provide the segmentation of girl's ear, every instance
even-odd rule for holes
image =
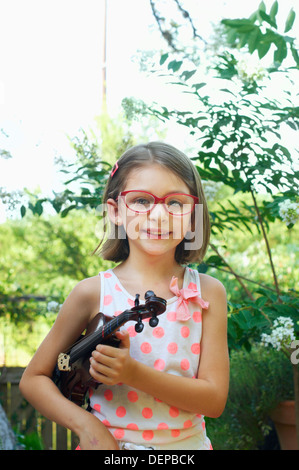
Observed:
[[[121,215],[119,210],[118,203],[118,202],[111,198],[107,200],[107,203],[108,215],[111,222],[118,226],[120,226],[123,224]]]

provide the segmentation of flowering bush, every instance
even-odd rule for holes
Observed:
[[[272,329],[271,334],[267,334],[263,333],[261,337],[261,343],[265,346],[271,345],[275,349],[279,351],[282,350],[287,350],[291,347],[291,343],[295,340],[294,322],[291,318],[287,317],[280,316],[274,321]]]
[[[286,224],[289,228],[289,226],[293,226],[299,218],[299,202],[298,200],[294,201],[292,201],[288,199],[284,201],[279,204],[279,214],[282,219]]]

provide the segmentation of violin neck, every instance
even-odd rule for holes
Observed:
[[[108,322],[95,331],[87,335],[71,348],[70,353],[70,362],[73,363],[82,357],[91,352],[95,349],[97,345],[102,343],[110,336],[121,326],[128,321],[128,311],[124,311],[119,315]]]

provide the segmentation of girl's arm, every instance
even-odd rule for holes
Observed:
[[[92,355],[90,373],[97,380],[110,385],[116,383],[121,382],[143,391],[171,405],[184,410],[211,417],[218,417],[223,411],[227,400],[229,377],[229,364],[227,342],[227,312],[226,293],[222,283],[209,276],[201,275],[203,297],[209,301],[210,305],[208,310],[203,312],[203,327],[200,360],[197,380],[190,378],[182,377],[158,371],[139,362],[130,357],[129,350],[129,336],[125,333],[117,334],[122,340],[122,347],[118,349],[103,345],[99,345]]]
[[[81,282],[75,287],[64,303],[50,332],[42,343],[24,372],[20,384],[20,389],[25,398],[43,415],[53,421],[75,432],[80,437],[80,447],[84,449],[118,449],[117,443],[105,426],[95,417],[90,413],[76,405],[64,397],[51,379],[52,375],[59,353],[65,351],[76,341],[98,310],[100,298],[100,286],[99,277],[94,277]]]

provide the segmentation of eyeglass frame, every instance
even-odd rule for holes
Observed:
[[[116,201],[120,198],[118,197],[124,198],[124,202],[127,208],[133,212],[140,214],[149,214],[152,210],[154,206],[160,202],[162,202],[164,206],[165,205],[165,201],[168,197],[172,196],[181,195],[190,197],[193,199],[194,203],[190,212],[182,213],[177,213],[177,214],[170,212],[169,212],[168,208],[167,211],[170,215],[175,216],[182,216],[187,215],[192,213],[195,207],[196,203],[199,203],[199,198],[190,194],[182,193],[172,193],[165,196],[161,198],[156,196],[153,194],[147,191],[137,190],[127,190],[129,191],[124,191],[120,192],[116,200]],[[128,206],[126,202],[124,197],[129,193],[133,193],[132,192],[144,193],[149,195],[153,197],[154,201],[153,205],[149,210],[145,211],[138,211],[133,209]]]

